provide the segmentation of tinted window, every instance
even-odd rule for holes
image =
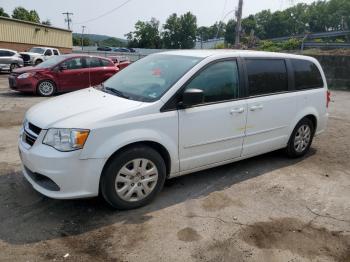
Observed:
[[[282,92],[288,90],[288,77],[286,65],[284,60],[280,59],[247,59],[246,62],[248,76],[249,90],[249,96],[253,96],[267,94]]]
[[[0,56],[5,57],[13,56],[15,53],[10,51],[3,50],[1,51],[0,52]]]
[[[52,56],[52,52],[51,49],[49,49],[45,51],[44,55],[47,56]]]
[[[293,67],[294,71],[295,83],[295,89],[297,90],[308,89],[312,88],[323,87],[323,81],[319,70],[315,64],[309,61],[303,60],[298,60],[295,59],[291,60]]]
[[[186,87],[186,89],[199,89],[203,90],[204,96],[204,103],[222,101],[233,99],[238,97],[239,93],[239,83],[237,63],[234,61],[224,61],[222,62],[218,62],[214,64],[209,66],[197,75]]]
[[[59,55],[58,51],[55,49],[53,51],[54,55]]]

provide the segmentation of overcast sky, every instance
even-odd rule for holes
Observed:
[[[86,33],[103,34],[124,38],[125,34],[134,29],[134,24],[139,20],[149,20],[152,16],[159,20],[163,24],[168,16],[173,13],[181,14],[190,11],[197,16],[197,22],[198,26],[209,26],[222,19],[225,15],[237,6],[239,0],[136,0],[132,0],[119,9],[92,22],[80,23],[99,16],[126,2],[126,0],[57,0],[0,0],[0,7],[3,7],[7,13],[11,14],[13,9],[18,6],[22,6],[28,9],[35,9],[42,20],[50,19],[53,25],[59,27],[66,27],[62,13],[68,11],[74,13],[72,17],[73,24],[72,28],[74,32],[80,32],[82,24],[87,26]],[[310,3],[314,0],[244,0],[243,15],[253,14],[265,9],[270,9],[273,11],[287,8],[299,2]],[[233,13],[226,17],[225,21],[233,17]]]

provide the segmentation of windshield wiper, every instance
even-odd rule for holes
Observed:
[[[123,98],[130,99],[130,97],[126,95],[122,92],[113,88],[109,87],[107,87],[102,84],[103,90],[107,91],[116,95]]]

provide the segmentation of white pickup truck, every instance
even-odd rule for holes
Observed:
[[[21,52],[20,55],[22,56],[24,63],[25,66],[30,66],[39,64],[44,61],[51,57],[56,55],[60,55],[60,53],[58,49],[49,47],[33,47],[27,52]]]

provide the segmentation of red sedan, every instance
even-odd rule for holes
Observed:
[[[34,93],[43,96],[50,96],[56,93],[61,92],[73,91],[91,86],[99,85],[106,80],[119,71],[119,70],[110,59],[100,57],[84,55],[75,55],[71,54],[69,55],[55,56],[34,67],[26,67],[14,70],[9,77],[9,82],[10,88],[17,91]]]

